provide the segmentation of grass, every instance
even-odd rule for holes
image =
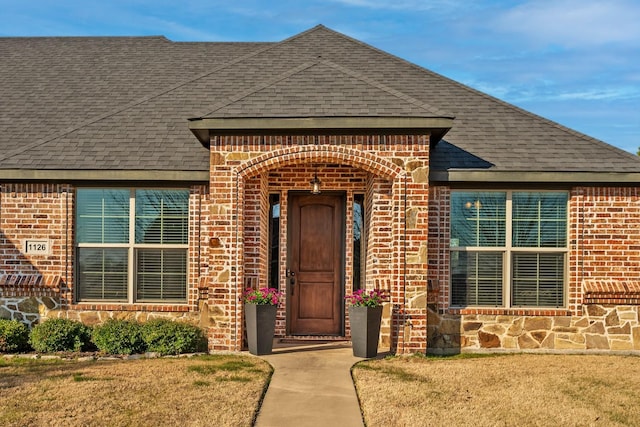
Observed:
[[[0,426],[83,426],[87,425],[116,426],[144,425],[149,426],[251,426],[272,372],[271,366],[257,358],[233,355],[204,355],[191,358],[170,358],[121,361],[117,360],[101,361],[46,360],[20,358],[6,359],[0,357]]]
[[[399,357],[359,362],[352,371],[367,426],[479,426],[490,425],[513,426],[640,426],[640,358],[631,356],[529,354],[480,356],[463,354],[455,357]],[[142,425],[149,426],[251,426],[271,375],[269,364],[257,358],[233,355],[208,355],[191,358],[93,361],[45,360],[20,358],[8,359],[0,358],[0,426],[81,426],[85,425],[118,426]]]
[[[515,426],[635,426],[640,425],[640,357],[629,356],[516,354],[481,357],[461,355],[457,357],[394,357],[383,360],[364,361],[356,365],[352,371],[367,426],[482,426],[486,425]]]

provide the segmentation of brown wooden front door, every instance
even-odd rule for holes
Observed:
[[[315,195],[300,195],[292,194],[289,201],[288,273],[289,323],[289,333],[293,335],[340,335],[342,328],[342,296],[343,258],[344,196],[327,194]]]

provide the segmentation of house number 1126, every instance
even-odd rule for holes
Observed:
[[[50,240],[25,240],[24,247],[24,251],[26,254],[41,255],[50,255]]]

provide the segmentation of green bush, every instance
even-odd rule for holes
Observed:
[[[25,351],[29,349],[29,330],[26,325],[16,320],[0,319],[0,353],[9,353]]]
[[[34,327],[31,332],[29,341],[31,345],[36,351],[45,353],[50,352],[75,351],[81,351],[91,349],[91,328],[85,325],[80,322],[66,319],[49,319]]]
[[[142,337],[142,327],[139,323],[131,321],[109,319],[104,323],[93,328],[92,335],[92,340],[99,350],[111,354],[124,354],[141,353],[145,352],[146,346]]]
[[[176,322],[165,319],[155,319],[148,322],[143,325],[143,338],[147,346],[147,351],[160,353],[161,355],[187,353],[202,351],[206,346],[206,340],[202,330],[196,326],[182,322]]]

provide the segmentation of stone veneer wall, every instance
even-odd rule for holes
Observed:
[[[183,321],[202,326],[202,317],[200,313],[188,312],[135,311],[107,311],[85,310],[69,310],[61,308],[59,298],[46,296],[27,296],[23,297],[8,297],[0,298],[0,319],[17,320],[31,327],[49,318],[63,318],[81,321],[86,325],[98,325],[109,319],[118,319],[135,320],[141,322],[157,318],[163,318]]]
[[[478,314],[462,315],[438,314],[432,310],[429,311],[428,336],[428,351],[432,353],[452,353],[496,349],[519,351],[544,350],[573,351],[606,350],[631,351],[640,350],[640,306],[621,306],[587,305],[582,316],[519,316]]]
[[[18,320],[30,327],[40,322],[42,318],[47,316],[50,311],[60,309],[59,298],[44,296],[28,296],[26,297],[10,297],[0,298],[0,319]]]
[[[45,320],[49,318],[62,318],[81,321],[83,323],[91,326],[100,324],[109,319],[128,320],[137,321],[143,323],[151,319],[162,318],[187,322],[199,326],[201,325],[201,317],[199,313],[184,311],[186,312],[165,311],[167,312],[140,310],[134,311],[76,310],[54,309],[46,312],[42,319]]]

